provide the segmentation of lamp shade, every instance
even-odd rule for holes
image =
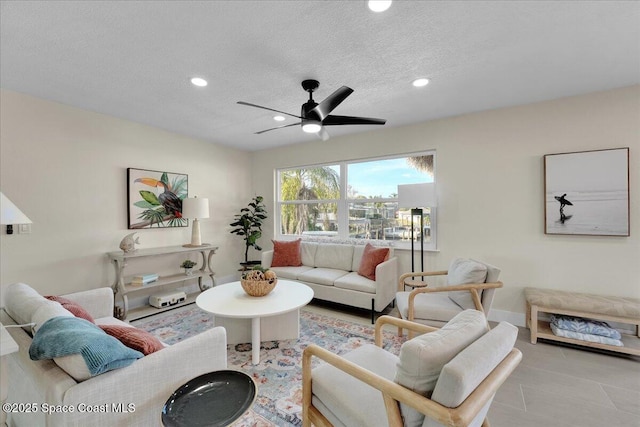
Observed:
[[[29,224],[33,222],[13,203],[0,191],[0,224],[4,225],[23,224]]]
[[[398,207],[405,208],[430,207],[437,207],[437,201],[435,187],[435,183],[420,183],[416,184],[398,185]]]
[[[209,218],[209,202],[207,198],[200,198],[194,197],[192,198],[185,198],[182,202],[182,216],[186,218],[194,219],[199,218]]]

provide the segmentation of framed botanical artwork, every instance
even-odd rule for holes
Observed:
[[[629,148],[620,148],[568,153],[550,154],[544,156],[545,193],[545,234],[553,234],[621,236],[630,236],[629,173]]]
[[[188,196],[188,175],[163,171],[128,168],[127,173],[128,193],[128,229],[141,229],[171,227],[188,227],[188,220],[182,217],[182,200]]]

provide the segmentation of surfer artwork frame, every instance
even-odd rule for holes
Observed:
[[[544,155],[544,175],[545,234],[617,236],[626,237],[630,235],[629,170],[629,147],[620,148],[551,154]]]

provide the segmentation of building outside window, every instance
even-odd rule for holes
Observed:
[[[393,241],[396,247],[409,247],[411,239],[411,217],[410,208],[398,208],[397,185],[435,182],[435,151],[408,155],[352,161],[277,170],[277,237],[283,239],[301,236],[314,236],[329,239],[359,239]],[[424,237],[425,249],[435,249],[435,208],[424,207],[424,230],[420,233],[419,217],[414,218],[413,240],[418,241]]]

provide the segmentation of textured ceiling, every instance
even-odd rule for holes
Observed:
[[[314,98],[319,102],[343,84],[355,90],[333,113],[385,118],[387,128],[483,110],[535,102],[640,83],[640,3],[607,1],[396,1],[386,13],[371,13],[363,0],[338,1],[2,1],[0,12],[0,86],[8,89],[123,118],[243,150],[256,150],[315,140],[296,126],[259,135],[254,132],[279,125],[270,112],[236,104],[241,100],[297,114],[307,98],[299,83],[309,77],[321,81]],[[332,137],[376,129],[376,126],[335,126],[327,128]],[[432,79],[427,88],[413,89],[410,81],[422,75]],[[197,88],[188,83],[191,76],[201,76],[210,81],[206,88]]]

